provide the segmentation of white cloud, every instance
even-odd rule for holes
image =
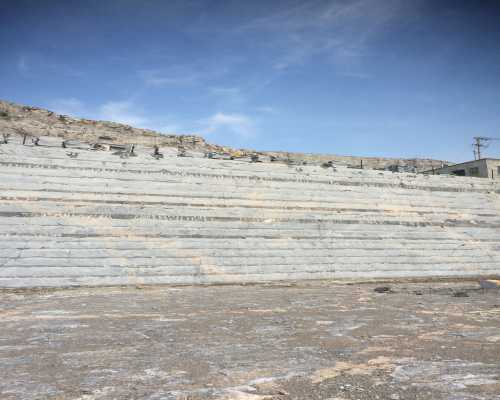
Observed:
[[[277,112],[276,109],[270,106],[261,106],[256,108],[256,110],[259,112],[267,114],[274,114]]]
[[[226,132],[240,137],[247,138],[253,136],[255,133],[255,124],[251,118],[242,114],[230,114],[218,112],[202,122],[206,127],[203,131],[207,134],[222,132]]]
[[[180,132],[182,128],[177,122],[174,115],[168,115],[162,114],[161,116],[147,115],[141,106],[130,100],[118,101],[110,101],[93,106],[84,103],[76,98],[64,98],[54,100],[47,103],[47,108],[60,114],[68,115],[83,118],[87,118],[115,122],[148,129],[152,129],[160,132],[169,133]]]
[[[132,101],[111,101],[103,104],[99,109],[99,114],[102,119],[134,126],[141,127],[145,127],[149,123],[149,119],[141,115]]]
[[[195,83],[200,76],[189,67],[176,66],[162,70],[144,70],[139,72],[139,75],[146,85],[152,87],[160,87],[172,85],[186,85]]]

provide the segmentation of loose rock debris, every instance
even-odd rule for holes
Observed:
[[[387,286],[382,286],[380,287],[376,287],[374,290],[375,292],[380,293],[389,293],[391,292],[391,288]]]
[[[480,279],[480,284],[481,288],[486,289],[500,289],[500,280],[495,280],[491,279],[487,280],[482,279],[481,281]]]
[[[234,400],[306,400],[310,399],[377,400],[397,399],[404,400],[500,400],[500,291],[481,288],[478,282],[391,284],[391,296],[381,296],[374,285],[299,284],[289,287],[268,285],[193,287],[173,287],[107,288],[40,291],[0,291],[0,400],[37,399],[106,400],[117,399]],[[464,291],[469,295],[451,300],[450,295]]]

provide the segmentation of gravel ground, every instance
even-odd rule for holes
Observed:
[[[83,400],[106,399],[233,399],[250,400],[273,399],[324,399],[437,400],[500,399],[500,290],[479,288],[478,282],[454,282],[367,284],[316,283],[296,285],[184,287],[88,288],[47,291],[0,291],[0,399],[78,399]]]

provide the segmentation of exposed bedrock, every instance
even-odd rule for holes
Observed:
[[[312,279],[436,277],[459,277],[500,274],[500,183],[488,179],[423,175],[366,170],[217,160],[198,157],[177,157],[177,149],[162,149],[164,158],[154,159],[151,148],[136,147],[136,157],[121,158],[108,151],[63,149],[58,142],[44,146],[22,145],[18,136],[0,146],[0,287],[36,287],[40,286],[233,283]]]

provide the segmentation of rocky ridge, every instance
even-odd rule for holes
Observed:
[[[28,106],[0,100],[0,134],[12,134],[25,135],[33,137],[48,136],[58,137],[63,140],[74,139],[88,143],[103,142],[121,144],[134,144],[151,147],[155,146],[185,148],[214,154],[216,156],[225,155],[229,157],[249,157],[253,155],[262,156],[267,159],[288,161],[299,164],[319,164],[331,162],[338,163],[357,168],[361,167],[375,169],[411,170],[422,171],[440,167],[448,162],[440,160],[415,158],[411,159],[375,157],[343,156],[328,154],[319,154],[257,151],[244,149],[239,150],[207,143],[203,137],[196,135],[184,135],[164,134],[148,129],[137,128],[124,124],[114,122],[93,120],[71,117],[38,107]]]

